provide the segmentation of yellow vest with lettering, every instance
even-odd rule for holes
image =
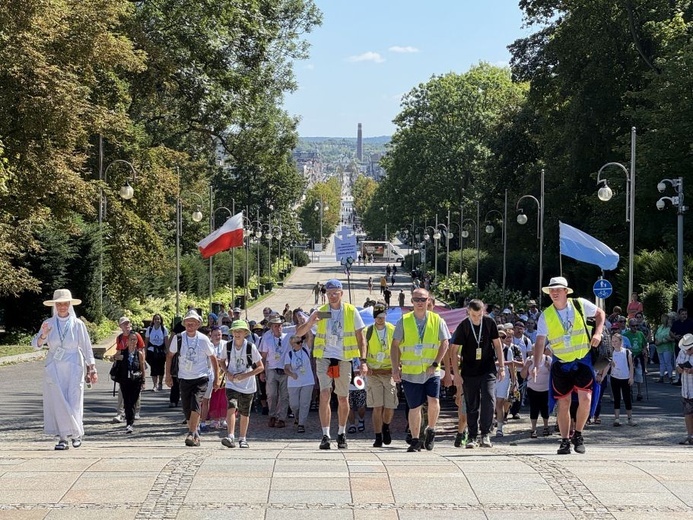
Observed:
[[[357,311],[353,305],[346,303],[342,303],[343,323],[342,339],[344,354],[344,360],[350,360],[360,357],[355,331],[355,314]],[[324,349],[326,344],[328,320],[324,319],[318,321],[317,326],[317,331],[314,342],[313,351],[314,358],[320,358],[324,357]],[[322,313],[330,310],[329,305],[324,305],[319,308]]]
[[[400,360],[403,374],[416,375],[426,372],[427,368],[434,362],[438,352],[440,344],[439,335],[441,316],[428,310],[425,331],[421,340],[413,311],[402,316],[404,337],[399,347],[401,351]],[[423,347],[420,355],[417,355],[414,347],[420,343]]]
[[[385,323],[386,337],[386,344],[384,350],[376,328],[374,324],[372,334],[367,346],[367,363],[369,368],[378,369],[391,369],[392,367],[390,356],[390,349],[392,342],[395,326],[387,322]],[[378,362],[377,356],[381,351],[384,355],[383,362]]]
[[[544,310],[544,314],[547,328],[547,339],[550,343],[551,349],[555,357],[564,362],[570,362],[584,357],[590,352],[590,341],[587,332],[585,322],[581,316],[579,311],[576,307],[574,310],[573,326],[570,332],[570,344],[566,345],[564,341],[565,331],[563,325],[557,311],[553,305]],[[576,299],[572,299],[574,307],[579,305],[582,312],[582,316],[584,316],[584,310],[581,303]]]

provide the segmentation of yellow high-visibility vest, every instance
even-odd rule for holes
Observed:
[[[439,337],[440,323],[441,319],[439,315],[428,310],[425,330],[422,338],[420,338],[418,329],[413,311],[403,315],[403,325],[404,337],[399,346],[401,353],[400,359],[402,367],[402,374],[417,375],[425,372],[430,365],[434,362],[438,352],[440,343]],[[416,348],[420,343],[422,346],[421,353],[417,355]]]
[[[395,326],[387,322],[385,323],[386,337],[386,344],[384,349],[382,345],[374,324],[371,337],[368,341],[367,359],[367,363],[370,368],[377,369],[391,369],[392,367],[390,356],[390,349],[392,342]],[[380,352],[383,356],[383,361],[379,362],[377,357]]]
[[[553,305],[544,310],[544,314],[547,330],[547,338],[554,356],[564,362],[570,362],[585,357],[590,350],[590,341],[587,333],[585,321],[580,315],[584,316],[584,310],[581,303],[578,299],[572,299],[574,306],[580,306],[579,310],[575,307],[573,325],[570,333],[570,344],[566,345],[564,339],[566,333],[557,311]]]
[[[353,305],[346,303],[342,303],[343,323],[342,339],[344,354],[344,360],[350,360],[360,357],[355,331],[355,315],[357,311]],[[326,343],[327,333],[327,324],[329,320],[323,319],[318,321],[316,334],[313,347],[313,354],[315,358],[320,358],[324,357],[324,351]],[[329,305],[324,305],[319,308],[322,313],[330,310]]]

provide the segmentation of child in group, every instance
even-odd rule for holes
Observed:
[[[611,375],[611,385],[614,402],[614,421],[613,426],[617,427],[621,426],[620,417],[620,411],[621,397],[623,397],[625,407],[628,420],[628,425],[632,426],[636,425],[632,417],[632,408],[631,387],[633,383],[634,375],[634,366],[633,357],[630,350],[623,348],[622,336],[618,333],[614,333],[611,339],[613,350],[612,360],[610,369]]]
[[[360,359],[355,358],[352,363],[352,376],[349,388],[349,404],[350,408],[348,418],[348,433],[356,433],[356,431],[363,432],[365,429],[365,420],[367,393],[365,386],[361,389],[357,388],[354,383],[354,376],[359,373],[360,367]],[[356,426],[355,417],[358,414],[358,427]]]

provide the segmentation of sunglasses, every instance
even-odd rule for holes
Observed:
[[[292,344],[299,345],[303,344],[304,341],[303,340],[300,340],[292,342]]]
[[[414,297],[413,296],[412,301],[416,303],[420,303],[427,302],[428,300],[428,298],[418,297]]]

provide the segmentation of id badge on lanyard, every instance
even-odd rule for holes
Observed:
[[[476,361],[480,361],[482,357],[482,350],[479,346],[475,351],[475,359]]]

